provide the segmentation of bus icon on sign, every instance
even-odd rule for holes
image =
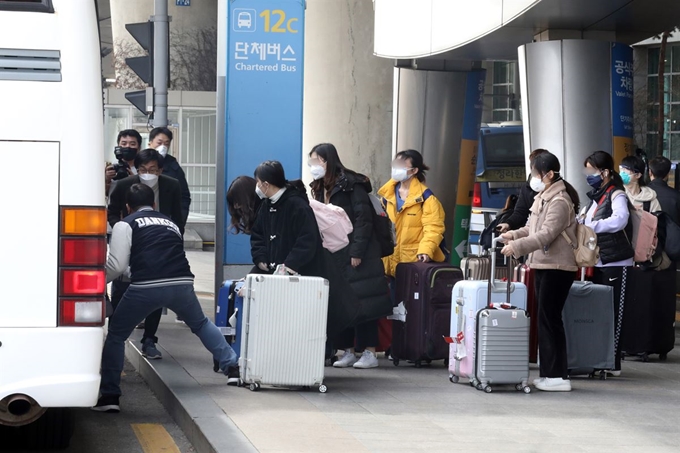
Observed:
[[[249,12],[240,12],[238,16],[238,28],[243,28],[241,27],[250,28],[252,23],[252,18]]]
[[[235,8],[233,11],[233,30],[236,32],[252,32],[256,31],[256,10],[252,9],[247,9]]]

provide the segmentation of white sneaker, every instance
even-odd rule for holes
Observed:
[[[360,359],[352,366],[355,368],[362,369],[375,368],[379,366],[378,360],[375,354],[369,350],[365,350],[362,355]]]
[[[554,392],[568,392],[572,390],[570,380],[566,380],[561,378],[545,378],[536,384],[536,388],[543,391]]]
[[[538,378],[533,380],[533,385],[535,386],[540,382],[541,382],[545,379],[547,378],[541,377]]]
[[[333,363],[333,367],[342,368],[348,367],[353,365],[357,360],[357,359],[354,353],[348,350],[345,350],[342,356],[337,360]]]

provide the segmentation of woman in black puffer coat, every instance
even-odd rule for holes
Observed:
[[[356,173],[344,167],[339,158],[336,148],[331,144],[321,144],[314,147],[309,155],[310,159],[309,163],[314,181],[311,186],[313,197],[320,202],[333,204],[342,208],[347,214],[353,225],[353,231],[349,236],[349,245],[333,255],[352,291],[364,307],[386,307],[388,312],[391,306],[381,256],[380,246],[375,236],[373,222],[375,211],[368,195],[372,190],[371,184],[367,177]],[[339,360],[334,363],[334,367],[374,368],[379,365],[374,351],[378,343],[378,329],[377,318],[345,330],[333,340],[335,347],[344,351]],[[354,350],[356,336],[356,347],[365,351],[357,362]]]

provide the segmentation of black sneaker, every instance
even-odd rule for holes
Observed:
[[[115,413],[120,413],[119,396],[103,396],[99,398],[97,404],[90,409],[98,412]]]
[[[158,359],[162,359],[162,355],[158,349],[157,349],[153,339],[146,339],[142,344],[142,356],[150,360]]]
[[[229,367],[228,370],[227,375],[228,379],[227,381],[227,385],[234,386],[238,386],[240,383],[240,375],[239,368],[237,367]]]

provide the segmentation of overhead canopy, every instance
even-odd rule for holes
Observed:
[[[375,0],[375,54],[384,58],[405,59],[421,58],[437,55],[441,58],[472,60],[512,60],[517,58],[517,48],[533,40],[535,35],[548,30],[569,30],[579,32],[581,38],[597,38],[603,36],[600,32],[608,32],[609,39],[628,44],[636,43],[680,24],[680,8],[677,0],[477,0],[468,2],[445,0]]]

